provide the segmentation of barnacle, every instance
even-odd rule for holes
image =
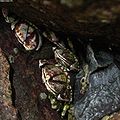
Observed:
[[[65,116],[66,112],[69,108],[69,106],[72,101],[72,89],[70,83],[70,79],[69,74],[62,69],[60,69],[62,68],[55,63],[57,62],[53,63],[49,63],[47,60],[45,64],[45,60],[44,59],[43,64],[41,60],[40,65],[42,69],[42,78],[45,85],[47,89],[51,94],[50,93],[49,98],[51,103],[51,107],[54,109],[62,110],[61,116]]]
[[[40,33],[40,32],[36,26],[29,22],[30,21],[19,19],[15,19],[18,18],[14,15],[15,16],[9,16],[8,10],[3,8],[2,11],[3,15],[5,18],[5,20],[6,22],[11,24],[11,29],[14,31],[15,35],[16,36],[18,41],[22,44],[25,49],[29,51],[30,50],[39,50],[42,45],[42,39]]]
[[[18,39],[19,42],[23,45],[26,50],[35,50],[33,49],[38,50],[39,50],[40,46],[41,48],[42,43],[41,36],[39,30],[35,29],[35,28],[25,21],[19,21],[19,22],[15,24],[15,29],[14,27],[15,34]]]

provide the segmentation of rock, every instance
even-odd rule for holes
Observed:
[[[7,119],[12,120],[17,120],[17,111],[13,105],[12,99],[11,95],[12,97],[12,91],[9,73],[10,73],[10,66],[2,50],[1,49],[0,47],[0,120],[9,120]]]
[[[113,56],[112,56],[108,53],[103,51],[102,50],[102,55],[96,56],[99,53],[101,53],[100,51],[93,54],[92,55],[93,51],[91,51],[88,58],[86,59],[90,58],[91,60],[88,61],[89,69],[89,74],[88,78],[89,82],[89,86],[88,90],[82,98],[75,103],[75,115],[77,120],[97,120],[108,114],[112,113],[120,108],[120,93],[119,95],[120,89],[120,70],[116,65],[113,60]],[[92,64],[90,63],[95,63],[96,61],[96,64]],[[81,80],[77,78],[77,82],[79,80]],[[78,91],[80,88],[77,87]]]

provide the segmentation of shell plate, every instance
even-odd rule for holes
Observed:
[[[17,22],[14,26],[14,29],[13,29],[15,33],[15,35],[18,39],[19,42],[23,45],[26,50],[35,50],[33,49],[37,50],[41,47],[42,43],[41,41],[41,37],[39,32],[36,28],[35,30],[35,27],[30,25],[30,24],[25,21],[21,21]]]
[[[69,78],[70,80],[68,73],[62,70],[60,66],[56,66],[55,64],[47,64],[49,65],[45,65],[42,69],[42,76],[43,82],[44,82],[46,87],[48,91],[52,93],[56,96],[57,100],[68,101],[70,101],[71,97],[71,91],[70,82]]]

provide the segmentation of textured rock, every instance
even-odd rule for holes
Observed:
[[[102,53],[100,52],[95,52],[95,56],[93,53],[90,53],[94,51],[91,51],[88,56],[92,61],[89,60],[88,63],[90,72],[89,79],[89,86],[88,90],[82,99],[77,101],[75,105],[75,115],[77,120],[97,120],[108,114],[112,113],[117,110],[120,109],[120,93],[119,95],[120,89],[120,71],[119,69],[114,62],[112,56],[108,54],[103,52],[102,55],[98,53]],[[76,80],[80,80],[79,76]],[[106,65],[101,63],[105,63],[106,61]],[[80,89],[79,87],[78,91]],[[97,55],[99,56],[96,56]]]
[[[12,99],[11,95],[12,97],[12,93],[11,86],[9,73],[10,71],[10,66],[4,54],[3,53],[3,52],[0,47],[0,120],[17,120],[17,111],[13,105]]]

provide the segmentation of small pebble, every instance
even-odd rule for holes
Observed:
[[[47,99],[47,97],[46,93],[40,93],[40,99],[43,100]]]
[[[18,48],[14,48],[13,50],[16,55],[18,52]]]
[[[10,55],[9,55],[8,59],[9,57],[9,62],[12,63],[14,63],[14,56]]]

